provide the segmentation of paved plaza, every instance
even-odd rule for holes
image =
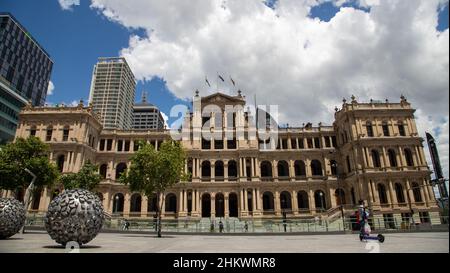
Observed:
[[[130,253],[179,253],[201,252],[206,253],[247,253],[251,252],[262,253],[282,253],[286,252],[301,253],[367,253],[371,252],[392,253],[428,253],[433,252],[449,253],[449,232],[422,232],[420,233],[393,233],[385,234],[386,240],[383,244],[373,241],[369,243],[360,242],[357,234],[318,235],[320,234],[308,235],[233,236],[227,235],[189,235],[167,234],[162,238],[158,238],[153,234],[117,233],[101,233],[92,241],[78,250],[71,250],[83,253],[94,253],[98,252],[113,253],[121,252]],[[0,252],[43,253],[62,253],[71,251],[58,245],[43,231],[35,231],[25,234],[17,234],[6,240],[0,240]]]

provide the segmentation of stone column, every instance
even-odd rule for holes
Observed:
[[[395,192],[393,186],[392,180],[389,180],[389,193],[391,197],[392,203],[392,207],[394,207],[398,205],[398,203]]]
[[[309,208],[311,212],[311,213],[315,213],[316,208],[315,205],[314,191],[311,189],[309,189],[308,200],[309,204]]]
[[[256,191],[254,187],[252,190],[252,207],[253,213],[257,210],[256,207]]]
[[[260,195],[259,188],[256,188],[256,207],[258,211],[262,211],[262,207],[261,202],[262,204],[260,197],[261,199]]]
[[[272,173],[274,182],[278,182],[278,175],[277,162],[278,161],[274,160],[272,162]]]
[[[184,211],[183,207],[184,203],[183,196],[184,198],[183,190],[179,190],[178,194],[178,198],[177,202],[178,208],[177,210],[179,217],[181,212],[182,213]]]
[[[243,189],[241,189],[239,195],[240,200],[239,205],[239,209],[241,216],[243,213],[244,210],[245,212],[244,204]]]
[[[124,210],[123,212],[124,216],[129,216],[130,212],[130,194],[128,191],[125,195],[124,202]]]
[[[260,167],[258,158],[256,156],[255,161],[255,166],[256,176],[259,177],[261,176],[260,171]]]
[[[105,211],[109,213],[112,213],[112,210],[109,205],[110,195],[109,189],[108,191],[107,191],[103,194],[103,198],[102,203]]]
[[[141,200],[141,217],[146,217],[148,212],[148,198],[145,196],[143,196]]]
[[[211,161],[210,168],[211,168],[210,170],[211,174],[210,181],[213,182],[215,181],[215,161]]]
[[[228,218],[229,216],[229,194],[230,193],[226,192],[224,194],[224,214],[225,218]]]
[[[211,198],[210,203],[211,201],[211,206],[210,204],[211,210],[211,216],[214,220],[215,216],[215,193],[211,192],[210,194]]]
[[[248,211],[248,194],[247,189],[244,189],[244,209],[247,213]]]
[[[294,214],[294,215],[298,214],[298,207],[297,192],[294,190],[292,190],[291,195],[292,193],[292,197],[291,199],[292,203],[291,207],[292,205],[292,210]]]
[[[294,162],[291,158],[289,161],[289,175],[290,179],[292,182],[295,181],[295,177]]]
[[[183,197],[183,202],[184,200],[183,205],[184,203],[183,208],[184,206],[183,210],[186,214],[187,216],[188,208],[187,192],[186,188],[183,192],[184,192]]]
[[[228,182],[228,160],[224,160],[224,181],[227,182]]]
[[[274,201],[275,205],[274,203],[275,215],[277,216],[281,215],[280,200],[279,196],[279,192],[277,191],[275,191]]]

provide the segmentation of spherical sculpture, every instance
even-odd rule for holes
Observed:
[[[4,239],[14,235],[24,226],[26,218],[26,213],[24,205],[19,201],[15,199],[11,198],[0,198],[0,239]]]
[[[80,189],[66,191],[59,195],[51,201],[45,219],[45,227],[50,237],[58,243],[64,245],[71,241],[75,241],[80,245],[85,244],[94,239],[102,227],[104,219],[104,214],[102,205],[98,196],[86,190]]]

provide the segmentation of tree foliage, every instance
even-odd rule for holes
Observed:
[[[102,178],[98,171],[98,166],[87,161],[78,173],[71,173],[62,175],[59,179],[59,181],[64,187],[64,189],[84,189],[92,191],[100,182]]]
[[[185,160],[185,153],[179,142],[166,141],[162,143],[158,152],[151,144],[140,142],[140,149],[130,158],[131,165],[128,171],[123,173],[120,178],[121,182],[129,186],[130,191],[138,191],[150,198],[155,193],[158,200],[158,210],[157,210],[159,222],[158,227],[158,236],[161,236],[161,208],[164,201],[164,191],[181,180],[187,178],[184,172]],[[162,193],[163,199],[159,198]]]
[[[25,189],[28,187],[32,179],[31,175],[25,171],[26,168],[37,176],[35,183],[35,187],[50,186],[58,179],[59,171],[54,163],[50,162],[48,155],[50,147],[39,139],[31,135],[28,139],[19,138],[14,142],[8,144],[0,148],[0,188],[8,190]]]

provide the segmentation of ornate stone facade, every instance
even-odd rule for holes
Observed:
[[[277,138],[275,142],[266,142],[259,140],[261,132],[257,131],[252,121],[254,117],[245,108],[246,103],[243,95],[230,96],[219,93],[201,98],[198,94],[194,98],[193,111],[185,116],[181,133],[181,141],[187,152],[186,170],[193,174],[189,181],[182,181],[167,191],[163,209],[165,219],[198,219],[202,217],[236,217],[247,219],[281,218],[284,213],[290,218],[339,217],[342,209],[349,216],[360,199],[372,209],[374,217],[383,220],[395,218],[408,218],[413,210],[415,219],[429,219],[439,221],[438,209],[430,181],[430,173],[423,150],[423,140],[418,134],[411,105],[403,96],[400,103],[379,102],[359,103],[353,96],[351,102],[344,101],[341,109],[336,108],[334,125],[314,127],[310,124],[298,128],[277,126]],[[129,166],[129,158],[137,148],[137,141],[144,140],[153,143],[156,149],[162,141],[173,138],[169,131],[117,130],[103,130],[98,119],[92,112],[90,107],[83,107],[80,103],[79,107],[52,108],[44,107],[29,108],[22,111],[16,137],[27,137],[32,133],[51,145],[51,159],[55,161],[63,172],[77,172],[87,159],[98,164],[100,173],[104,178],[97,190],[102,200],[106,212],[126,217],[153,218],[155,211],[155,197],[148,198],[137,193],[130,192],[126,186],[116,182],[116,177]],[[39,203],[33,205],[36,210],[45,211],[52,197],[51,190],[43,189]],[[201,137],[202,126],[209,121],[208,132],[218,133],[224,137],[208,140]],[[202,114],[209,105],[216,105],[206,116]],[[234,107],[234,112],[229,113],[223,110],[230,105]],[[268,145],[275,149],[265,150]]]

